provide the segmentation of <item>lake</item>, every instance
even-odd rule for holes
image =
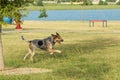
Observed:
[[[120,9],[109,9],[105,10],[47,10],[48,17],[46,18],[38,18],[38,17],[40,13],[40,11],[28,11],[29,13],[27,16],[22,18],[22,20],[40,20],[55,21],[66,21],[66,20],[70,21],[74,20],[73,21],[85,20],[86,21],[94,19],[101,20],[101,19],[104,20],[120,20]]]

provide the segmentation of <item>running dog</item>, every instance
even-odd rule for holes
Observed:
[[[29,49],[27,54],[25,55],[23,60],[25,61],[25,60],[30,54],[30,58],[33,63],[33,58],[35,54],[35,48],[37,48],[50,52],[50,54],[53,54],[54,52],[61,53],[61,51],[60,50],[56,50],[53,48],[56,43],[62,44],[60,43],[64,41],[63,40],[60,35],[60,34],[56,32],[56,34],[50,34],[52,35],[48,37],[43,39],[37,39],[31,40],[27,40],[22,36],[21,35],[22,40],[23,40],[29,43]]]

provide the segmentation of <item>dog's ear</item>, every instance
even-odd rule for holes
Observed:
[[[58,35],[60,34],[56,32],[56,35]]]
[[[54,37],[56,35],[52,34],[50,35]]]

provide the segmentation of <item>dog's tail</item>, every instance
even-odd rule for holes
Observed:
[[[23,36],[24,35],[21,35],[21,39],[25,41],[26,42],[30,43],[30,41],[25,39]]]

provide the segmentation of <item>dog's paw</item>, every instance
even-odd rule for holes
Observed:
[[[52,55],[54,53],[52,52],[49,54]]]
[[[62,53],[62,51],[58,50],[57,51],[58,53]]]

